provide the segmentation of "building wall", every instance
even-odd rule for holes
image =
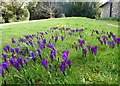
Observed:
[[[110,3],[109,3],[105,5],[101,8],[101,18],[108,18],[110,15]]]
[[[112,17],[118,17],[116,18],[120,17],[120,13],[119,15],[120,11],[120,7],[119,9],[120,2],[113,2],[112,7]]]
[[[112,12],[111,17],[118,17],[116,18],[120,17],[120,2],[112,2]],[[101,18],[109,18],[110,16],[110,3],[108,3],[102,7],[101,10]]]

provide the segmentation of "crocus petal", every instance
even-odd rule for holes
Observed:
[[[46,69],[47,70],[48,61],[45,59],[43,59],[41,63]]]
[[[53,49],[54,47],[53,43],[51,41],[48,45],[48,47],[49,47]]]

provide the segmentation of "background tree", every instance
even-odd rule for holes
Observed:
[[[5,22],[6,23],[16,21],[28,20],[29,18],[29,12],[27,8],[26,9],[26,5],[25,2],[21,1],[13,0],[8,0],[7,2],[3,1],[0,3],[2,3],[2,7],[1,12],[3,18]]]

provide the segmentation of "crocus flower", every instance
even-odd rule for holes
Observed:
[[[48,46],[49,48],[54,49],[54,44],[51,42],[49,42]]]
[[[64,40],[64,36],[61,36],[62,42]]]
[[[100,37],[98,37],[98,40],[100,40]]]
[[[120,38],[117,38],[117,44],[120,44]]]
[[[51,50],[51,55],[56,56],[56,50],[54,49],[55,50]]]
[[[12,65],[13,65],[13,64],[15,61],[15,59],[13,57],[9,60]]]
[[[10,50],[10,46],[8,44],[2,49],[6,52]]]
[[[59,41],[58,40],[58,36],[55,36],[55,42]]]
[[[114,48],[114,42],[112,41],[113,42],[108,42],[108,45],[113,48]]]
[[[10,48],[10,50],[13,54],[15,52],[14,48]]]
[[[26,51],[28,54],[29,50],[26,46]]]
[[[26,58],[25,59],[24,57],[24,62],[27,66],[28,62]]]
[[[64,55],[62,55],[62,58],[65,62],[68,58],[68,57]]]
[[[34,51],[30,51],[30,55],[35,62],[35,56],[33,52]]]
[[[24,52],[22,51],[20,51],[19,54],[24,56]]]
[[[16,43],[13,37],[12,39],[12,43]]]
[[[50,56],[51,61],[53,61],[53,55],[51,53]]]
[[[80,45],[81,48],[85,42],[86,41],[78,39],[78,41]]]
[[[96,55],[97,51],[97,46],[93,46],[91,49],[92,53]]]
[[[79,33],[83,32],[84,29],[81,29],[80,28]]]
[[[71,30],[69,33],[70,37],[72,34]]]
[[[16,53],[19,53],[19,48],[15,48]]]
[[[6,60],[7,55],[6,54],[2,54],[2,55],[4,59],[5,62]]]
[[[10,47],[7,43],[6,47],[8,50],[9,52],[10,48]]]
[[[46,44],[46,39],[43,39],[43,44],[47,45]]]
[[[99,34],[98,30],[96,30],[96,34]]]
[[[69,58],[66,63],[67,63],[70,68],[71,65],[71,60]]]
[[[7,52],[7,50],[6,46],[2,49],[6,52]]]
[[[39,39],[38,41],[38,45],[41,49],[45,48],[45,44],[41,43]]]
[[[60,70],[65,76],[65,72],[66,64],[63,60],[60,66]]]
[[[86,52],[87,53],[86,49],[82,49],[83,56],[87,57],[86,56]]]
[[[88,50],[90,51],[91,50],[91,46],[89,45],[87,45]]]
[[[77,32],[80,30],[76,29],[76,33]]]
[[[117,42],[117,38],[115,36],[114,41]]]
[[[29,39],[29,36],[27,35],[23,37],[27,38],[25,39]]]
[[[43,59],[41,63],[46,69],[47,70],[48,61],[45,59]]]
[[[54,39],[54,36],[52,36],[52,39]]]
[[[41,54],[40,49],[37,49],[36,52],[40,57]]]
[[[13,65],[19,72],[19,66],[18,62],[14,61],[13,64]]]
[[[2,63],[2,69],[3,67],[6,71],[10,72],[8,70],[8,61],[6,61]]]
[[[66,31],[70,30],[70,28],[66,28]]]
[[[18,57],[17,60],[19,64],[23,67],[22,58],[20,57]]]
[[[62,50],[62,55],[66,55],[64,56],[68,57],[69,51],[70,50],[64,50],[63,52]]]
[[[79,48],[79,46],[75,46],[76,52]]]
[[[102,39],[101,41],[100,39],[99,41],[102,46],[103,42]],[[105,40],[104,43],[105,45]]]
[[[1,67],[0,70],[0,76],[1,74],[4,79],[4,71]]]

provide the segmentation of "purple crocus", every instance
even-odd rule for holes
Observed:
[[[54,49],[55,50],[51,50],[51,55],[55,56],[56,58],[56,50]]]
[[[38,41],[38,45],[41,49],[45,48],[45,44],[41,43],[39,39]]]
[[[99,34],[98,30],[96,30],[96,34]]]
[[[101,41],[100,39],[99,41],[102,46],[103,42],[102,39]],[[105,45],[105,40],[104,43]]]
[[[87,53],[86,49],[82,49],[83,56],[87,57],[86,56],[86,52]]]
[[[10,48],[10,50],[13,54],[15,52],[14,48]]]
[[[97,51],[97,46],[93,46],[91,49],[92,53],[96,55]]]
[[[70,37],[72,34],[71,30],[69,33]]]
[[[88,50],[90,51],[91,50],[91,46],[89,45],[87,45]]]
[[[30,51],[30,55],[32,58],[33,60],[35,57],[35,56],[33,52],[34,51]]]
[[[24,61],[24,62],[27,66],[28,62],[26,58],[25,56]]]
[[[51,53],[50,56],[51,61],[53,61],[53,55]]]
[[[40,57],[41,54],[40,49],[37,49],[36,52]]]
[[[120,44],[120,38],[117,38],[117,44]]]
[[[55,36],[55,42],[59,41],[58,40],[58,36]]]
[[[49,42],[48,46],[49,48],[54,49],[54,44],[51,42]]]
[[[108,42],[108,45],[113,48],[114,48],[114,42],[112,41],[113,42]]]
[[[10,61],[10,64],[12,64],[12,66],[15,61],[16,60],[12,57],[9,61]]]
[[[71,66],[71,60],[69,58],[66,63],[67,63],[70,68]]]
[[[75,46],[76,52],[79,48],[79,46]]]
[[[43,39],[43,44],[46,45],[46,39]]]
[[[62,55],[66,55],[64,56],[68,57],[69,51],[70,50],[64,50],[63,52],[62,50]]]
[[[78,39],[78,41],[80,45],[81,48],[85,42],[86,41]]]
[[[19,53],[20,48],[19,50],[19,48],[15,48],[15,52],[18,53]]]
[[[66,31],[70,30],[70,28],[66,28]]]
[[[2,49],[6,52],[8,52],[10,50],[10,46],[8,44]]]
[[[3,67],[6,71],[10,72],[8,70],[8,61],[6,61],[2,63],[2,69]]]
[[[28,54],[29,51],[28,47],[26,47],[26,51]]]
[[[54,39],[54,36],[52,36],[52,39]]]
[[[47,70],[48,61],[45,59],[43,59],[41,63],[46,69]]]
[[[66,62],[62,61],[61,65],[60,66],[60,70],[64,75],[65,77],[65,72],[66,66]]]
[[[13,37],[12,39],[12,43],[16,43]]]
[[[20,57],[18,57],[17,60],[19,64],[23,67],[23,65],[22,58]]]
[[[64,40],[64,36],[61,36],[61,40],[63,41]]]
[[[4,72],[3,68],[0,68],[0,76],[1,74],[4,79]]]
[[[7,50],[6,46],[2,49],[6,52],[7,52]]]
[[[13,65],[19,72],[19,63],[15,61],[14,60]]]
[[[7,55],[6,54],[2,54],[2,55],[4,59],[5,62],[6,60]]]

